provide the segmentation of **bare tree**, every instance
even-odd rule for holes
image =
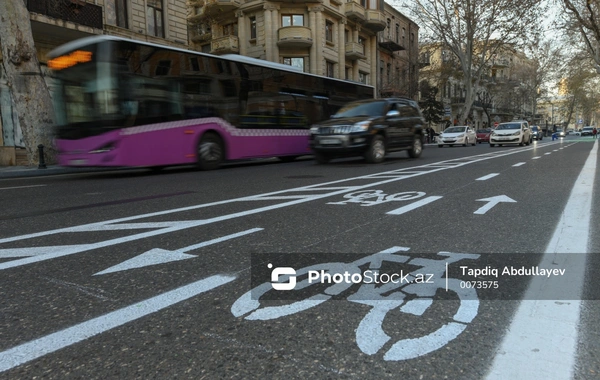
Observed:
[[[596,71],[600,73],[600,0],[563,0],[567,15],[571,17],[572,25],[579,33],[591,57],[595,61]]]
[[[420,24],[434,41],[442,42],[456,57],[464,78],[464,83],[466,96],[461,114],[464,121],[471,111],[481,77],[488,69],[490,61],[494,59],[495,55],[504,46],[508,44],[514,47],[518,47],[531,37],[538,38],[540,26],[538,20],[543,11],[544,3],[537,0],[414,0],[413,13],[419,20]]]
[[[23,0],[0,0],[0,46],[2,54],[2,69],[6,75],[8,88],[14,102],[27,151],[29,163],[34,164],[38,159],[38,153],[37,146],[42,143],[46,148],[46,162],[54,162],[54,151],[51,132],[54,116],[54,112],[48,87],[43,77],[37,56],[32,33],[29,13]]]

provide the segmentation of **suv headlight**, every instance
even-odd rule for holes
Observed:
[[[465,136],[465,134],[459,134],[461,135],[457,135],[456,138],[464,138]]]
[[[520,131],[518,132],[516,132],[510,135],[514,136],[518,136],[522,133]]]
[[[371,121],[362,121],[354,124],[351,129],[350,132],[361,132],[368,131],[371,125]]]

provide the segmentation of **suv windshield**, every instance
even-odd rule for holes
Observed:
[[[350,117],[365,116],[380,116],[384,115],[384,113],[386,102],[382,101],[378,102],[370,102],[366,103],[362,102],[358,103],[350,103],[341,108],[336,114],[331,117],[336,118]]]

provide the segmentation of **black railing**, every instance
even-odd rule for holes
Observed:
[[[88,3],[82,0],[27,0],[27,7],[30,12],[42,14],[54,18],[72,22],[91,27],[101,29],[103,28],[102,7],[94,4]]]

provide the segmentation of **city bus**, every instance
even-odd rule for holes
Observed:
[[[375,97],[373,87],[359,83],[309,74],[291,66],[233,54],[220,56],[112,36],[100,35],[72,41],[49,52],[48,66],[52,71],[56,86],[53,96],[56,113],[55,141],[60,165],[93,167],[104,166],[163,168],[167,166],[193,164],[204,170],[214,169],[227,161],[272,157],[287,161],[311,153],[309,145],[310,125],[327,119],[348,101]]]

